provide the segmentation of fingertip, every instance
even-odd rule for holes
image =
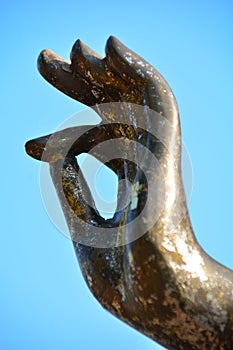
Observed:
[[[73,61],[79,58],[83,58],[88,61],[92,61],[96,59],[98,60],[103,58],[98,54],[82,41],[79,38],[74,44],[71,51],[70,58],[73,64]]]
[[[25,150],[28,155],[37,160],[42,160],[42,156],[45,149],[46,142],[44,142],[46,141],[41,139],[43,138],[39,138],[37,139],[33,139],[26,142],[25,146]]]
[[[82,50],[81,48],[82,46],[82,41],[79,39],[77,39],[73,45],[71,51],[70,56],[71,62],[77,55],[81,54]]]
[[[37,62],[37,67],[40,72],[44,70],[44,69],[50,65],[51,67],[55,61],[59,58],[52,50],[48,49],[43,49],[45,50],[42,50],[38,57]]]
[[[111,35],[107,40],[105,48],[105,51],[106,55],[111,54],[111,52],[115,52],[116,53],[124,46],[115,36]]]

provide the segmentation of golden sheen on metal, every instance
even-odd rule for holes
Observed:
[[[208,349],[225,350],[233,349],[233,272],[214,260],[204,252],[195,238],[190,220],[183,188],[180,163],[181,151],[179,114],[175,98],[168,84],[157,70],[115,38],[111,36],[106,43],[106,58],[99,56],[79,40],[73,45],[70,63],[49,50],[42,51],[38,59],[38,68],[42,76],[51,84],[69,96],[84,104],[93,108],[102,118],[102,123],[91,128],[85,125],[67,129],[28,141],[26,145],[26,152],[32,157],[49,163],[51,175],[73,240],[74,247],[83,275],[90,290],[103,307],[120,319],[168,349],[199,350]],[[119,138],[137,143],[147,149],[155,156],[163,170],[163,177],[158,174],[148,155],[144,157],[146,172],[141,171],[137,164],[126,157],[110,160],[106,163],[116,174],[119,180],[128,179],[132,184],[131,203],[124,207],[120,205],[124,196],[123,190],[118,192],[118,209],[112,219],[104,220],[97,210],[89,188],[74,157],[84,152],[89,152],[93,147],[106,140]],[[163,206],[160,214],[155,223],[137,239],[127,241],[127,237],[131,234],[128,224],[142,212],[149,195],[147,176],[159,185],[149,209],[156,212],[160,198],[160,188],[164,188]],[[85,235],[95,241],[95,228],[115,228],[117,244],[101,247],[79,243],[79,234]],[[165,123],[164,138],[167,147],[156,137],[154,131],[158,126],[151,117],[144,114],[135,117],[130,104],[153,111]],[[110,108],[115,103],[123,103],[130,123],[122,122],[118,113]],[[84,226],[76,230],[75,217],[78,217],[94,229],[89,231]],[[102,155],[97,146],[94,156],[103,161]],[[74,135],[81,135],[67,149]],[[168,149],[172,150],[173,162],[169,156]],[[122,154],[127,155],[126,149],[122,149]],[[151,219],[148,214],[144,221]],[[138,196],[135,201],[135,190]],[[50,146],[46,145],[50,139]]]

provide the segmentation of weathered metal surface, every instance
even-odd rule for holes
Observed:
[[[38,66],[42,76],[57,88],[73,98],[97,110],[105,123],[90,129],[87,125],[68,129],[30,141],[26,145],[27,153],[37,159],[49,162],[51,175],[61,203],[74,243],[74,247],[84,277],[92,293],[105,308],[125,322],[169,349],[233,349],[233,272],[215,261],[204,252],[195,239],[188,212],[182,182],[180,166],[180,128],[178,111],[175,99],[169,86],[164,79],[152,66],[113,37],[109,37],[106,47],[106,55],[103,59],[79,41],[74,44],[71,54],[71,63],[64,60],[49,50],[43,51],[38,60]],[[101,142],[114,138],[128,140],[133,140],[149,149],[156,157],[163,169],[163,176],[159,176],[149,156],[144,155],[143,161],[147,168],[143,173],[135,163],[128,161],[127,157],[110,161],[106,164],[117,173],[119,179],[126,178],[139,187],[137,208],[128,205],[122,210],[120,204],[125,193],[118,192],[118,210],[112,219],[105,220],[99,215],[89,189],[75,159],[76,155],[89,151]],[[147,200],[148,192],[148,179],[157,183],[157,191],[154,196],[153,208],[156,213],[163,188],[164,201],[160,216],[153,226],[141,237],[127,244],[122,243],[131,234],[126,224],[136,218],[142,210]],[[79,235],[84,234],[76,231],[75,220],[76,216],[93,226],[84,233],[95,240],[95,227],[116,228],[116,241],[120,242],[119,246],[102,248],[80,244]],[[165,121],[164,134],[164,143],[156,138],[153,131],[157,128],[156,122],[147,111],[135,117],[134,108],[126,103],[131,103],[148,107],[160,115]],[[111,102],[126,102],[125,110],[128,114],[129,124],[122,122],[116,110],[109,105],[102,109],[98,105]],[[94,154],[97,158],[104,161],[101,152],[96,148]],[[148,209],[144,218],[150,220],[151,213]],[[82,135],[73,142],[69,141],[76,135]],[[136,148],[137,153],[142,156],[140,147]],[[127,150],[122,149],[122,154],[127,156]],[[172,149],[172,162],[170,155]]]

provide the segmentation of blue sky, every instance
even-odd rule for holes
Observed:
[[[233,165],[232,160],[233,102],[233,1],[147,1],[119,1],[112,3],[108,1],[88,2],[71,0],[67,2],[43,1],[6,1],[0,0],[1,62],[1,110],[2,130],[0,139],[2,152],[1,183],[1,217],[0,272],[1,276],[0,303],[0,342],[2,350],[72,350],[113,349],[155,350],[161,347],[122,323],[102,309],[88,290],[82,278],[70,241],[53,226],[42,204],[39,182],[39,163],[29,158],[24,151],[25,140],[51,132],[66,118],[81,110],[84,106],[55,90],[41,78],[36,68],[37,56],[42,49],[48,47],[67,59],[74,41],[79,38],[99,53],[104,55],[104,46],[109,35],[114,35],[156,67],[164,76],[171,86],[177,99],[180,112],[183,138],[191,158],[194,177],[193,193],[189,209],[195,233],[203,248],[213,257],[233,269],[233,225],[232,221],[233,195]]]

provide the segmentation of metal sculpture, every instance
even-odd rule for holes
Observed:
[[[102,58],[85,45],[79,39],[74,45],[71,52],[71,62],[66,61],[49,50],[43,50],[38,59],[38,68],[43,77],[62,92],[92,108],[101,116],[103,122],[96,126],[79,126],[70,128],[26,142],[26,151],[30,156],[49,163],[51,175],[69,228],[78,260],[85,280],[93,294],[104,308],[125,322],[169,349],[231,349],[233,345],[233,272],[220,264],[206,254],[195,239],[189,216],[182,182],[180,158],[181,154],[180,121],[175,98],[169,86],[162,76],[148,63],[113,37],[109,37],[106,47],[106,57]],[[129,181],[123,191],[119,188],[117,209],[112,219],[104,220],[97,210],[89,188],[74,156],[94,149],[93,154],[117,174],[119,181],[123,179]],[[123,140],[121,152],[110,160],[102,154],[98,145],[106,140]],[[156,184],[151,201],[150,184]],[[158,160],[159,168],[152,159],[151,153]],[[149,222],[147,232],[143,232],[145,222]],[[93,244],[85,244],[83,237],[88,239]],[[131,205],[136,192],[137,201]],[[111,229],[113,233],[109,236],[105,233]],[[127,140],[129,149],[123,145]]]

